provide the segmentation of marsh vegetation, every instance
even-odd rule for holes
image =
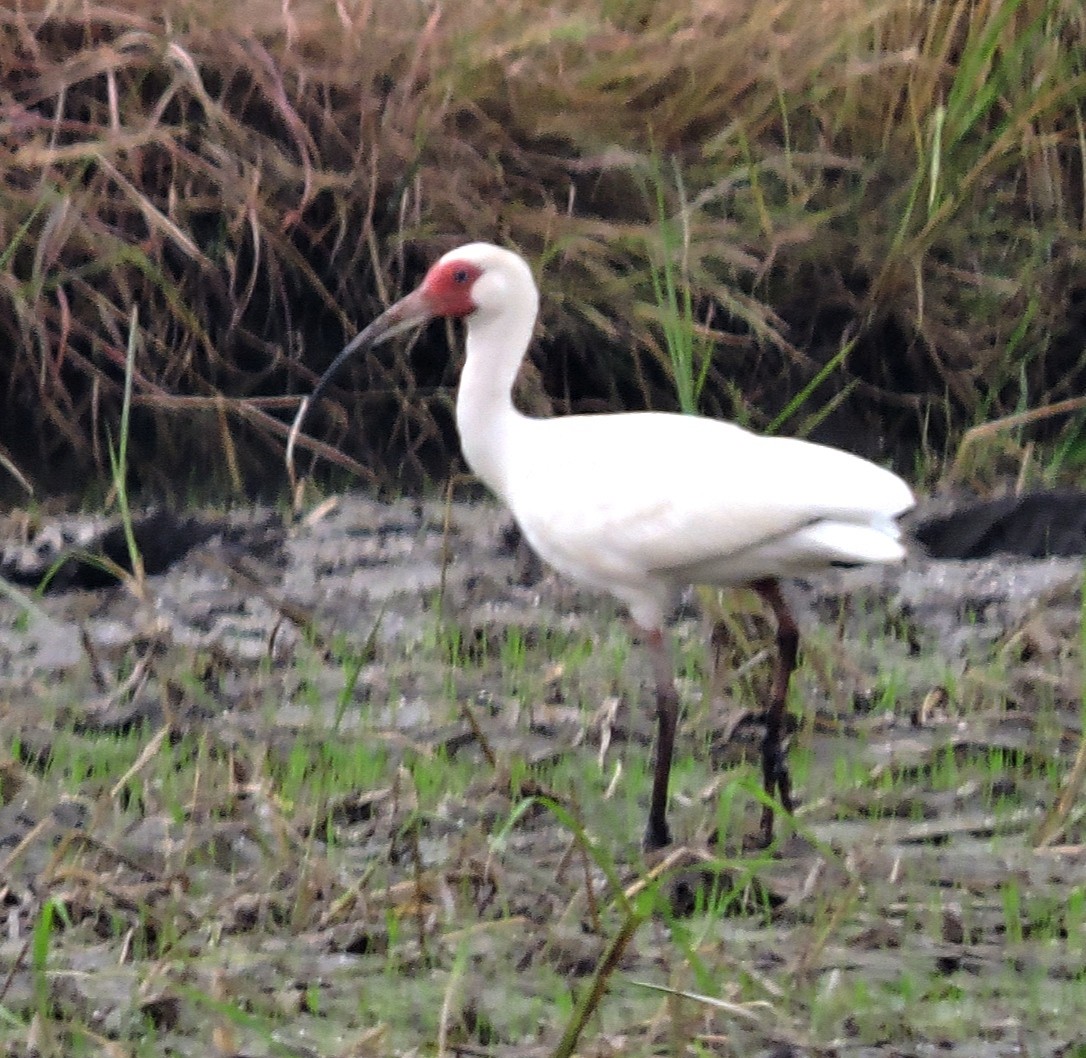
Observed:
[[[1081,561],[911,561],[904,570],[794,586],[806,646],[793,697],[792,766],[801,800],[794,827],[764,854],[744,847],[760,813],[756,718],[771,631],[746,597],[689,597],[675,620],[684,714],[672,788],[677,849],[652,862],[639,849],[653,733],[641,663],[618,616],[508,547],[505,519],[487,504],[352,496],[324,506],[319,490],[351,480],[373,493],[433,495],[458,469],[451,405],[457,365],[441,330],[359,365],[314,423],[310,453],[343,472],[306,493],[302,523],[237,501],[282,493],[282,444],[297,403],[348,336],[415,280],[437,253],[472,237],[512,243],[539,265],[544,313],[519,400],[537,413],[678,406],[845,445],[893,464],[917,485],[1075,482],[1083,466],[1086,15],[1072,0],[889,2],[697,2],[210,3],[188,0],[159,7],[25,3],[0,13],[4,171],[0,221],[0,477],[10,498],[1,539],[37,552],[59,506],[97,501],[122,521],[108,589],[36,592],[0,581],[0,1045],[8,1055],[928,1055],[1086,1056]],[[148,577],[127,529],[140,502],[214,497],[236,504],[180,565]],[[710,619],[725,629],[706,652]]]

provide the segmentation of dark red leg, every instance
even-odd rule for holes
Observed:
[[[674,686],[672,661],[663,632],[659,629],[638,630],[639,636],[645,643],[649,651],[656,686],[657,730],[652,791],[644,843],[646,849],[658,849],[668,845],[671,840],[666,818],[669,778],[676,732],[679,708],[678,694]]]
[[[796,665],[799,638],[797,625],[780,591],[778,581],[771,579],[755,581],[751,586],[771,607],[777,624],[777,658],[765,717],[766,729],[762,750],[763,778],[764,788],[770,797],[776,796],[784,810],[791,813],[794,808],[791,792],[791,783],[782,741],[789,682]],[[764,806],[761,823],[761,839],[764,846],[771,844],[773,834],[774,812],[770,806]]]

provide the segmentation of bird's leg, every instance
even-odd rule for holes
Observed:
[[[783,809],[791,814],[794,808],[786,757],[782,747],[782,738],[789,682],[796,665],[799,638],[797,625],[781,593],[778,582],[772,578],[755,581],[751,586],[771,607],[776,621],[777,658],[765,717],[766,729],[762,750],[763,776],[764,787],[769,797],[778,796]],[[774,815],[773,808],[767,805],[763,808],[761,824],[761,841],[765,847],[772,843]]]
[[[657,849],[667,846],[671,840],[666,818],[669,778],[676,732],[679,707],[678,695],[674,684],[672,660],[663,631],[659,628],[647,629],[637,628],[638,636],[646,645],[650,656],[656,688],[657,730],[652,791],[644,843],[647,849]]]

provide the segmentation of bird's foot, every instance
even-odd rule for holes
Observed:
[[[779,735],[767,732],[762,749],[763,785],[766,792],[770,797],[776,796],[785,811],[790,813],[795,809],[791,791],[791,780],[786,757]]]
[[[671,836],[666,820],[654,820],[650,818],[643,839],[643,847],[645,851],[652,852],[666,847],[671,844]]]
[[[761,849],[769,848],[773,842],[773,835],[776,812],[775,807],[764,804],[757,838],[754,842],[754,848]]]
[[[752,852],[759,852],[771,848],[774,844],[774,836],[775,822],[779,809],[775,806],[763,805],[762,813],[757,832],[745,832],[741,843],[743,851]]]
[[[795,804],[791,792],[790,776],[783,765],[776,774],[773,787],[767,782],[765,786],[767,795],[772,798],[776,795],[776,803],[763,805],[762,813],[757,841],[751,846],[757,848],[769,848],[773,843],[775,818],[782,812],[790,817],[794,814]]]
[[[763,784],[767,796],[776,799],[776,804],[764,804],[759,831],[759,847],[766,848],[772,845],[775,818],[779,810],[791,816],[795,807],[791,789],[791,780],[788,768],[786,755],[778,737],[773,737],[768,732],[763,747]]]

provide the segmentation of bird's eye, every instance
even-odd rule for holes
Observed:
[[[461,268],[454,271],[452,276],[454,283],[461,285],[468,281],[469,275],[467,269]]]

